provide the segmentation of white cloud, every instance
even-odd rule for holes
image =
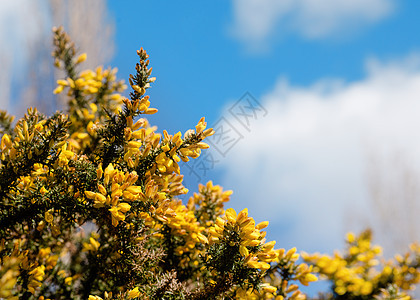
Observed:
[[[250,134],[243,130],[245,136],[222,161],[227,170],[224,186],[235,190],[232,205],[238,209],[248,207],[258,221],[269,219],[271,223],[269,230],[272,238],[276,239],[281,247],[297,246],[308,251],[330,251],[341,246],[346,230],[361,230],[364,226],[372,224],[375,212],[371,210],[366,172],[369,155],[374,154],[387,160],[396,150],[404,154],[404,160],[420,171],[420,57],[413,55],[403,62],[383,64],[370,60],[367,64],[367,76],[363,80],[347,83],[339,80],[323,79],[308,87],[291,86],[284,78],[278,81],[272,92],[261,98],[261,103],[268,111],[268,116],[252,121]]]
[[[389,15],[394,9],[394,0],[388,0],[280,0],[233,0],[233,8],[234,20],[232,29],[232,33],[238,38],[246,42],[251,49],[259,49],[267,47],[269,37],[277,34],[296,33],[306,38],[315,39],[340,34],[344,32],[351,32],[365,25],[379,21]]]

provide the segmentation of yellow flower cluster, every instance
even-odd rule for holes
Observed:
[[[67,96],[71,99],[69,103],[69,119],[71,122],[71,133],[69,141],[76,151],[80,151],[90,146],[93,139],[97,138],[96,125],[102,123],[106,120],[106,114],[102,109],[98,109],[98,106],[114,113],[120,111],[123,103],[123,97],[119,94],[127,88],[123,81],[117,81],[116,74],[118,69],[105,69],[98,67],[95,71],[91,70],[86,70],[80,73],[67,78],[57,80],[57,87],[54,91],[54,94],[60,94],[67,88]],[[85,53],[79,56],[75,61],[75,65],[79,64],[87,58]]]
[[[140,186],[134,185],[138,178],[138,176],[135,171],[128,173],[115,169],[112,164],[109,164],[103,172],[101,164],[97,171],[97,176],[98,180],[103,179],[103,184],[98,183],[98,192],[89,191],[85,191],[85,197],[94,201],[93,205],[95,208],[108,207],[112,217],[112,225],[117,226],[119,222],[125,220],[125,213],[129,211],[131,207],[127,202],[136,201],[140,195],[144,195]]]
[[[123,101],[127,108],[128,109],[132,111],[137,111],[142,114],[153,114],[157,113],[158,110],[155,108],[150,108],[150,105],[149,96],[145,96],[140,99],[131,100],[127,99],[123,99]],[[139,86],[135,85],[131,86],[136,88]],[[143,95],[145,91],[146,90],[142,89],[143,94],[140,95]]]
[[[13,297],[13,290],[17,282],[18,277],[20,274],[19,265],[24,256],[18,254],[16,251],[12,255],[8,256],[3,256],[1,260],[0,269],[0,298],[11,299],[18,299],[18,297]],[[0,245],[0,249],[4,251],[4,239]]]
[[[36,258],[35,262],[29,261],[29,251],[27,250],[21,251],[26,242],[25,240],[16,240],[14,243],[13,250],[9,255],[3,256],[0,262],[0,297],[6,299],[18,299],[13,292],[17,284],[17,279],[20,274],[23,273],[27,274],[27,290],[34,295],[41,285],[45,277],[45,272],[54,268],[58,259],[58,255],[51,255],[51,248],[44,248],[40,249]],[[5,247],[5,240],[3,239],[0,245],[0,250],[4,251]]]
[[[67,166],[70,160],[72,160],[75,158],[76,154],[77,153],[73,152],[73,147],[70,145],[66,143],[63,143],[65,144],[61,147],[60,152],[57,163],[58,166],[63,167]]]
[[[237,300],[238,299],[251,300],[268,299],[283,300],[282,296],[275,296],[277,289],[277,288],[273,286],[268,283],[262,283],[260,286],[260,290],[247,289],[243,289],[241,288],[237,290],[235,295]]]
[[[142,294],[137,286],[135,288],[128,290],[125,292],[120,294],[118,298],[114,298],[115,299],[129,299],[127,300],[138,298],[143,295]],[[113,296],[112,292],[105,292],[104,294],[104,298],[94,295],[89,295],[88,300],[112,300],[113,298]]]
[[[155,165],[152,166],[147,174],[154,174],[157,169],[162,174],[171,174],[174,172],[179,175],[180,169],[178,162],[182,160],[186,162],[190,158],[197,158],[200,154],[202,149],[206,149],[210,146],[201,141],[214,133],[213,129],[206,129],[206,122],[202,117],[196,127],[197,132],[190,130],[188,134],[184,135],[184,140],[180,131],[174,135],[169,135],[165,129],[163,132],[163,141],[160,134],[155,133],[156,127],[149,127],[147,120],[141,118],[134,123],[131,116],[127,118],[127,126],[124,132],[124,137],[126,141],[124,148],[124,159],[130,167],[134,168],[139,165],[140,161],[149,155],[156,153],[155,161]],[[126,104],[134,106],[133,102],[126,100]],[[193,134],[193,139],[186,137],[191,137]],[[143,99],[148,98],[146,95]]]
[[[213,185],[213,181],[208,181],[206,185],[200,184],[199,185],[198,193],[196,193],[191,197],[190,197],[187,205],[187,209],[196,211],[196,214],[200,220],[200,222],[208,227],[212,226],[216,220],[216,218],[222,216],[224,213],[224,204],[230,200],[230,195],[234,192],[230,190],[224,191],[222,187],[218,185]]]
[[[59,255],[57,254],[53,254],[51,248],[49,247],[45,248],[41,248],[39,251],[38,256],[38,262],[43,265],[45,266],[45,270],[52,270],[56,265],[58,261],[59,257]]]
[[[350,300],[354,297],[364,297],[370,299],[379,292],[379,290],[393,284],[404,290],[409,290],[413,288],[414,284],[420,282],[419,262],[412,258],[408,252],[405,256],[396,255],[396,261],[388,261],[380,260],[379,257],[382,251],[381,247],[371,245],[371,231],[366,231],[357,237],[350,232],[347,236],[347,241],[348,247],[344,255],[336,251],[333,256],[316,254],[310,255],[305,253],[303,256],[304,260],[314,265],[314,271],[333,282],[334,286],[334,292],[340,295],[346,295]],[[419,248],[412,245],[412,251],[417,255],[420,253]]]
[[[195,127],[195,131],[191,129],[187,131],[184,135],[184,143],[180,147],[180,158],[185,162],[189,161],[189,157],[193,158],[197,158],[201,153],[201,149],[206,149],[210,147],[207,144],[200,141],[212,135],[216,132],[212,128],[206,129],[207,124],[203,116]],[[166,142],[169,140],[169,137],[165,138]],[[197,141],[197,143],[193,143],[193,141]]]
[[[172,198],[180,195],[187,194],[189,190],[183,186],[183,175],[175,174],[177,173],[173,173],[171,174],[167,174],[164,176],[160,176],[155,174],[151,176],[151,180],[153,180],[158,186],[158,190],[166,194],[168,198]]]
[[[83,247],[82,251],[87,251],[95,252],[99,250],[100,244],[97,240],[97,234],[93,233],[90,235],[93,235],[89,238],[89,242],[87,242],[83,243]]]
[[[256,289],[240,286],[235,290],[234,294],[237,299],[275,299],[279,300],[288,299],[306,299],[306,297],[298,288],[298,284],[292,284],[292,281],[299,281],[303,286],[317,280],[316,276],[312,274],[312,268],[306,264],[298,264],[299,254],[296,253],[296,248],[291,249],[286,252],[285,249],[274,249],[275,241],[266,242],[265,237],[266,232],[260,231],[269,225],[267,221],[256,224],[252,218],[248,216],[248,211],[246,208],[237,214],[234,209],[230,208],[225,211],[225,217],[217,217],[215,223],[209,230],[209,236],[210,244],[223,244],[232,249],[236,248],[241,258],[242,264],[247,268],[253,270],[260,270],[263,281]]]
[[[64,79],[57,80],[58,87],[54,90],[54,94],[58,94],[62,92],[67,87],[69,87],[68,96],[72,96],[75,89],[87,95],[95,95],[106,85],[112,82],[111,90],[120,91],[124,88],[121,83],[116,83],[116,77],[117,69],[109,69],[103,70],[102,67],[98,67],[95,71],[91,70],[86,70],[80,73],[78,78],[75,80],[69,77],[64,80]],[[115,93],[111,95],[111,100],[115,101],[115,104],[121,104],[122,97],[119,94]],[[81,63],[82,61],[77,62]]]
[[[194,143],[188,139],[188,134],[184,136],[184,141],[182,138],[181,132],[179,132],[173,136],[168,134],[166,130],[163,131],[164,138],[160,147],[161,153],[156,158],[157,169],[162,173],[170,173],[174,172],[180,175],[180,169],[178,163],[181,159],[185,162],[189,161],[188,157],[195,158],[199,157],[201,150],[209,148],[207,144],[200,141],[215,133],[212,128],[205,130],[207,124],[202,117],[196,126],[196,132],[189,131],[189,134],[194,135],[194,139],[198,142]]]
[[[48,167],[37,163],[33,165],[33,170],[29,176],[20,176],[16,181],[16,189],[11,191],[10,194],[16,197],[21,196],[19,197],[24,197],[29,200],[30,204],[34,204],[37,199],[31,196],[33,192],[38,189],[39,195],[45,196],[49,191],[43,186],[37,188],[36,183],[40,184],[46,182],[46,175],[48,171]],[[47,199],[44,200],[48,201]]]
[[[189,252],[194,252],[196,248],[196,243],[208,243],[207,237],[202,234],[204,229],[196,219],[193,211],[189,210],[185,207],[180,200],[178,201],[172,201],[170,204],[170,209],[174,212],[174,216],[168,218],[167,224],[172,230],[172,234],[174,235],[183,237],[185,242],[183,245],[179,246],[175,249],[175,253],[178,255]]]
[[[15,149],[12,151],[13,145],[12,141],[9,135],[8,134],[4,134],[2,137],[0,145],[1,153],[1,159],[4,160],[6,159],[6,155],[10,156],[11,154],[11,153],[15,154],[16,153],[16,149]],[[13,154],[13,156],[12,159],[14,156]]]
[[[395,282],[395,285],[403,290],[413,290],[416,284],[420,282],[420,244],[413,244],[409,246],[411,251],[406,253],[403,255],[395,254],[395,261],[393,265],[391,261],[387,263],[392,266],[391,267]],[[389,272],[389,268],[385,271]]]
[[[298,264],[299,256],[296,252],[296,248],[289,249],[287,252],[284,248],[276,250],[277,256],[270,269],[267,273],[264,279],[264,284],[268,286],[276,287],[276,290],[272,291],[265,289],[250,291],[252,290],[245,291],[241,290],[238,295],[240,299],[272,299],[281,300],[285,299],[302,300],[306,300],[306,295],[301,292],[297,284],[291,283],[294,281],[298,281],[303,285],[307,286],[311,282],[318,281],[317,277],[312,272],[312,267],[304,263]]]
[[[146,119],[140,118],[137,122],[133,123],[133,119],[130,115],[127,120],[127,126],[124,131],[124,137],[126,142],[124,146],[124,161],[132,168],[138,166],[139,162],[150,154],[152,149],[157,148],[162,135],[155,133],[156,127],[150,127]]]
[[[250,268],[265,270],[269,269],[270,267],[269,263],[274,261],[278,254],[273,250],[275,243],[275,241],[264,243],[266,232],[261,232],[261,229],[266,228],[268,224],[267,220],[256,225],[254,219],[248,216],[248,209],[246,208],[238,214],[236,212],[233,208],[228,208],[225,213],[225,217],[218,217],[213,227],[209,228],[210,240],[211,243],[217,243],[229,236],[233,233],[238,236],[235,242],[229,242],[233,245],[239,246],[239,252],[245,259],[245,264]],[[256,246],[261,246],[258,250],[254,250]]]
[[[77,122],[81,123],[79,127],[79,130],[71,134],[69,141],[73,147],[79,151],[86,148],[91,145],[92,138],[97,138],[96,128],[95,124],[99,124],[99,119],[97,115],[98,109],[96,103],[90,103],[88,107],[77,110],[76,109],[75,114],[79,115],[77,117],[71,116],[70,119],[72,123]],[[87,122],[86,127],[81,125]]]
[[[31,143],[36,137],[40,135],[45,134],[44,127],[46,120],[42,120],[38,122],[37,110],[35,109],[29,108],[26,117],[29,115],[35,115],[34,119],[31,125],[27,123],[29,122],[25,119],[20,120],[16,125],[15,130],[15,135],[13,139],[8,133],[3,135],[1,139],[0,146],[1,153],[0,157],[2,161],[9,159],[16,159],[17,156],[22,155],[27,159],[32,159],[33,155],[38,155],[42,152],[39,148],[35,147],[24,152],[23,151],[22,145]]]
[[[45,273],[45,266],[42,265],[35,268],[29,272],[30,278],[29,276],[28,290],[33,294],[35,294],[35,289],[41,286]]]

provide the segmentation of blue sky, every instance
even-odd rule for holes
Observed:
[[[116,29],[116,53],[111,65],[119,67],[120,76],[126,79],[136,61],[135,49],[142,45],[150,54],[153,67],[158,80],[152,93],[159,108],[162,125],[171,129],[186,128],[204,113],[211,122],[216,120],[222,107],[227,101],[237,99],[247,90],[258,97],[270,90],[279,76],[285,76],[295,85],[309,85],[321,77],[336,77],[349,81],[364,77],[364,62],[366,58],[392,59],[420,49],[420,36],[414,33],[419,24],[416,15],[420,8],[420,3],[413,1],[376,1],[393,4],[394,8],[389,14],[376,22],[359,28],[354,32],[351,28],[352,23],[357,21],[357,16],[347,24],[342,33],[318,38],[307,38],[294,31],[283,31],[281,25],[272,27],[273,35],[260,42],[269,45],[263,51],[249,51],[249,44],[254,42],[236,38],[232,32],[235,25],[234,6],[231,1],[214,1],[208,2],[190,1],[158,3],[143,1],[109,1],[109,10],[115,21]],[[186,105],[189,111],[173,123],[163,121],[167,119],[175,120],[172,114],[179,115]]]
[[[282,0],[148,1],[108,0],[109,19],[115,24],[115,54],[110,64],[119,68],[119,78],[127,79],[137,61],[136,51],[141,45],[149,53],[154,75],[157,79],[150,91],[152,105],[160,111],[149,119],[152,123],[173,133],[193,128],[201,116],[205,116],[209,125],[230,125],[241,139],[221,154],[215,149],[208,151],[217,162],[213,165],[208,161],[193,162],[192,167],[204,183],[209,179],[234,191],[230,205],[237,209],[249,207],[251,215],[259,221],[269,219],[268,237],[278,241],[278,248],[297,246],[299,250],[328,252],[343,247],[344,232],[359,231],[368,226],[374,227],[377,241],[401,250],[397,245],[420,239],[419,222],[415,216],[420,207],[420,193],[415,185],[407,187],[407,176],[420,179],[420,134],[420,34],[419,1],[373,0]],[[248,100],[261,108],[245,127],[234,111]],[[190,175],[184,179],[188,188],[196,190],[196,176]],[[3,13],[0,17],[4,26],[8,15]],[[201,163],[209,168],[205,174],[199,167]],[[5,40],[7,35],[3,29],[0,39]],[[20,48],[17,40],[12,46]]]

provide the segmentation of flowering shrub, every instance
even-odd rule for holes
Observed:
[[[412,299],[404,292],[400,292],[414,289],[414,285],[420,282],[420,247],[414,244],[410,246],[411,252],[404,255],[396,255],[394,260],[388,260],[380,259],[380,255],[382,251],[381,247],[371,245],[372,238],[371,231],[367,230],[356,237],[353,233],[347,234],[347,248],[343,255],[336,251],[333,256],[316,254],[310,255],[303,253],[304,260],[314,266],[313,271],[328,279],[332,282],[332,292],[328,294],[324,295],[322,299],[353,299],[357,300],[372,299]]]
[[[54,28],[55,66],[64,70],[66,77],[58,81],[54,93],[63,93],[67,99],[65,112],[48,117],[30,107],[26,115],[13,126],[13,117],[2,111],[0,117],[1,144],[0,152],[0,298],[7,299],[307,299],[298,287],[317,280],[315,272],[333,281],[333,293],[326,295],[329,299],[371,299],[373,295],[387,299],[411,299],[398,289],[406,290],[419,281],[419,248],[414,248],[418,257],[397,257],[397,263],[385,263],[382,269],[374,269],[379,248],[370,247],[370,236],[349,237],[349,255],[333,257],[303,255],[310,265],[300,262],[296,249],[275,249],[275,241],[266,241],[267,221],[256,224],[246,208],[239,212],[225,206],[232,193],[210,182],[201,186],[185,205],[178,197],[189,192],[184,186],[179,162],[197,158],[208,145],[203,141],[214,133],[202,117],[194,128],[184,133],[157,132],[157,128],[150,125],[145,116],[158,112],[151,105],[147,91],[154,80],[146,51],[142,49],[136,52],[140,59],[128,81],[132,90],[128,99],[120,95],[128,87],[116,78],[116,70],[99,68],[79,72],[79,67],[86,58],[86,54],[76,55],[75,46],[62,28]]]
[[[199,157],[202,150],[210,147],[203,141],[214,133],[202,117],[194,128],[183,133],[158,133],[143,116],[158,112],[152,106],[146,91],[155,80],[145,49],[138,50],[139,62],[129,80],[132,91],[128,99],[120,95],[127,86],[121,81],[117,81],[115,70],[100,68],[79,72],[79,67],[86,58],[86,54],[76,55],[75,46],[61,27],[54,30],[54,51],[55,65],[65,71],[66,77],[57,81],[58,86],[53,92],[66,94],[67,110],[47,118],[33,107],[13,126],[13,118],[3,111],[0,115],[1,130],[0,205],[0,298],[15,299],[192,299],[238,298],[273,297],[287,298],[288,293],[294,292],[292,299],[302,294],[289,282],[300,280],[303,284],[317,279],[306,265],[295,266],[296,251],[274,250],[275,241],[266,242],[264,229],[269,222],[256,224],[245,209],[239,213],[224,207],[231,194],[211,182],[199,186],[199,192],[194,194],[185,205],[177,198],[189,191],[182,185],[183,177],[178,163]],[[289,272],[287,277],[279,277],[279,284],[269,284],[265,279],[268,274],[278,275],[284,270]]]

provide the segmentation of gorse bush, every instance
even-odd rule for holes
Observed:
[[[314,266],[313,270],[332,282],[332,292],[324,294],[322,299],[340,299],[357,300],[380,299],[412,299],[404,292],[399,293],[399,289],[406,290],[410,290],[414,289],[414,285],[420,281],[420,249],[418,245],[411,245],[411,252],[406,253],[404,256],[396,255],[394,260],[385,260],[381,258],[382,248],[379,246],[371,244],[372,235],[369,229],[357,236],[351,233],[347,234],[347,247],[344,253],[335,252],[333,256],[316,254],[310,255],[302,252],[303,259]]]
[[[308,264],[300,262],[296,249],[274,249],[275,242],[265,240],[267,222],[255,223],[246,208],[239,212],[225,206],[232,192],[210,182],[201,186],[185,204],[178,197],[187,193],[178,162],[197,158],[208,145],[203,141],[214,133],[202,117],[194,128],[184,133],[157,132],[144,116],[158,112],[151,105],[147,91],[154,80],[146,51],[140,48],[134,75],[130,75],[129,84],[132,90],[128,99],[120,94],[128,87],[116,78],[116,71],[99,67],[95,70],[78,71],[87,55],[76,53],[74,45],[62,28],[54,28],[54,56],[56,67],[64,70],[67,77],[59,81],[54,93],[62,93],[67,98],[65,112],[48,117],[33,108],[28,109],[27,114],[13,125],[13,118],[5,112],[0,113],[1,134],[0,195],[0,298],[11,299],[307,299],[298,287],[317,280],[316,272],[332,281],[332,292],[321,295],[320,299],[404,299],[411,299],[402,290],[410,290],[420,279],[420,248],[413,246],[414,256],[398,257],[396,263],[384,263],[380,270],[376,267],[379,250],[370,246],[370,235],[350,236],[348,254],[341,256],[303,255]]]

